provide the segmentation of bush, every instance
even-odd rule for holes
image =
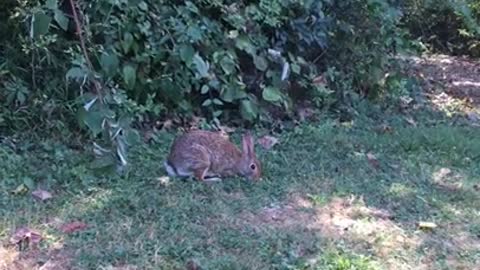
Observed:
[[[480,57],[480,27],[478,23],[480,20],[480,1],[476,0],[463,0],[459,1],[447,0],[424,0],[420,1],[405,1],[404,6],[405,14],[403,22],[410,31],[414,37],[424,43],[427,47],[433,51],[459,55],[468,55],[476,57]]]
[[[143,122],[165,117],[201,115],[222,121],[239,120],[252,123],[271,120],[273,111],[282,111],[281,117],[290,117],[297,103],[308,101],[319,108],[351,102],[353,96],[380,97],[388,90],[385,80],[386,70],[390,68],[390,55],[406,45],[405,32],[398,27],[402,15],[394,0],[267,0],[233,1],[229,0],[199,1],[143,0],[38,1],[9,0],[5,16],[1,16],[0,32],[10,37],[1,41],[0,64],[0,103],[0,126],[10,130],[74,130],[78,127],[85,128],[93,137],[102,136],[105,144],[117,147],[116,155],[124,162],[124,148],[137,136],[129,127],[132,121]],[[76,33],[76,27],[83,31],[80,39]],[[109,152],[99,146],[96,153]],[[77,3],[76,9],[72,9],[70,2]]]

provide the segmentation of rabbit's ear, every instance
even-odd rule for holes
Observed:
[[[250,132],[248,132],[243,136],[242,141],[242,146],[243,152],[246,156],[251,157],[252,157],[255,155],[254,150],[254,140]]]

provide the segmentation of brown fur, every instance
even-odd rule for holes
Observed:
[[[178,172],[193,174],[198,180],[203,180],[207,177],[227,177],[235,175],[241,175],[251,179],[258,179],[260,176],[260,164],[256,158],[253,139],[249,134],[243,136],[242,143],[242,152],[225,137],[218,132],[214,132],[199,130],[194,130],[179,136],[172,145],[170,153],[168,157],[168,163],[172,165]],[[250,168],[254,163],[255,169]]]

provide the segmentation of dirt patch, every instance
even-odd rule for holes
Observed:
[[[14,247],[0,247],[0,270],[67,270],[71,269],[71,253],[63,249],[55,249],[47,251],[43,251],[39,249],[32,249],[20,252]]]
[[[480,249],[480,240],[462,230],[457,230],[451,235],[447,235],[453,230],[444,227],[435,232],[423,232],[413,228],[415,221],[408,225],[396,223],[391,212],[366,206],[360,198],[336,198],[322,205],[316,205],[310,200],[297,196],[285,203],[266,207],[257,213],[242,213],[241,218],[242,222],[254,227],[263,229],[303,230],[316,232],[322,238],[332,243],[341,243],[358,252],[372,254],[388,269],[437,269],[436,261],[443,253],[426,254],[415,259],[411,256],[417,256],[420,249],[428,250],[434,247],[442,252],[448,250],[448,264],[461,267],[471,265],[462,258],[462,254],[473,252]],[[409,227],[408,231],[404,230],[405,226]]]
[[[300,197],[295,197],[285,204],[266,207],[257,214],[249,213],[243,215],[242,219],[254,226],[259,227],[263,227],[268,226],[281,229],[304,228],[308,230],[318,232],[322,237],[333,241],[344,240],[348,241],[355,246],[367,247],[373,249],[377,255],[381,257],[390,255],[393,250],[398,250],[411,249],[417,247],[420,240],[419,238],[411,235],[407,235],[392,219],[392,215],[388,212],[384,210],[366,207],[361,201],[353,197],[349,199],[336,198],[322,206],[315,205],[307,199]]]
[[[430,93],[443,89],[445,93],[454,98],[467,101],[477,107],[480,107],[480,61],[464,57],[459,57],[444,55],[428,55],[430,56],[408,58],[408,61],[416,75],[423,79],[423,85],[425,90]]]

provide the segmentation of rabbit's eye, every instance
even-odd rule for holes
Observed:
[[[251,164],[250,167],[252,170],[255,170],[256,168],[255,164]]]

